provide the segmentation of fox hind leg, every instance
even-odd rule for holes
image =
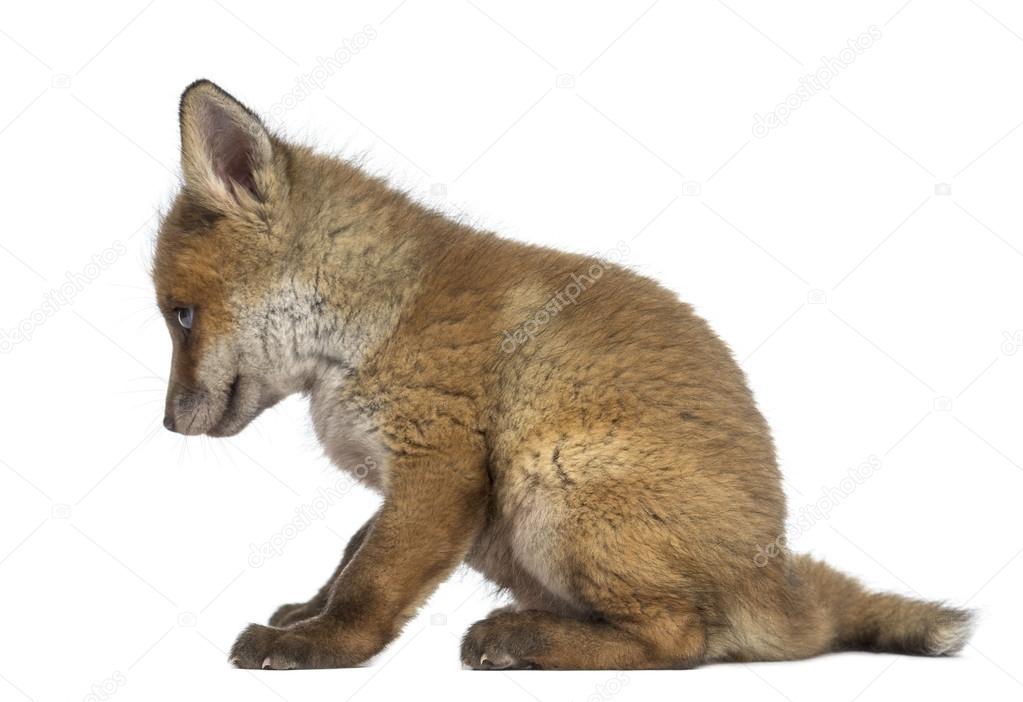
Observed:
[[[499,611],[473,625],[464,636],[461,648],[461,660],[464,665],[477,670],[528,668],[553,669],[664,669],[692,667],[701,661],[704,648],[703,629],[684,616],[618,624],[604,619],[581,619],[542,610],[519,611]]]

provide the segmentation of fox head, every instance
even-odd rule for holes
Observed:
[[[251,111],[210,81],[198,81],[184,90],[180,105],[182,188],[160,224],[152,273],[159,307],[170,333],[173,349],[164,420],[166,428],[182,433],[227,436],[237,433],[264,410],[293,392],[311,392],[343,382],[392,332],[426,268],[424,261],[444,249],[443,236],[435,236],[444,219],[346,162],[279,139]]]
[[[249,110],[211,82],[200,81],[188,87],[181,98],[180,109],[182,188],[160,225],[152,274],[159,308],[169,329],[173,348],[164,422],[166,428],[185,434],[233,435],[242,429],[263,410],[298,388],[301,372],[281,346],[294,343],[294,317],[302,312],[295,285],[285,291],[291,235],[287,150]]]

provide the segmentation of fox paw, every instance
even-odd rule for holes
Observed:
[[[231,649],[230,662],[238,668],[274,670],[350,667],[358,662],[337,649],[333,642],[334,637],[320,626],[306,626],[308,621],[287,629],[254,624],[249,625],[240,635]]]
[[[498,612],[471,626],[462,639],[461,650],[461,662],[467,667],[477,670],[534,669],[541,667],[538,660],[540,641],[535,631],[523,625],[524,621],[513,612]]]

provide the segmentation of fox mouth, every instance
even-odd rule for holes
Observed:
[[[205,435],[213,437],[228,437],[239,433],[267,408],[274,405],[283,396],[273,392],[258,379],[237,372],[226,388],[216,394],[207,389],[183,393],[175,402],[178,432],[185,435]]]
[[[241,409],[241,397],[242,377],[237,373],[228,388],[224,409],[219,419],[205,433],[210,436],[219,437],[230,436],[239,432],[259,413],[260,409],[246,418]]]

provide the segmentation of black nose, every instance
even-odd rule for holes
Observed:
[[[174,417],[170,415],[166,415],[163,420],[163,424],[166,429],[171,431],[175,431],[175,422]]]

